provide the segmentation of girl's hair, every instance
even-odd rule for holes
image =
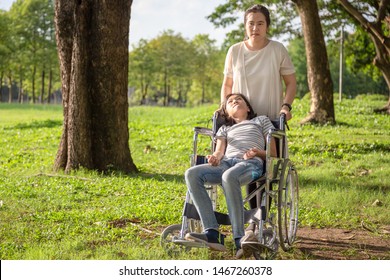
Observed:
[[[246,26],[247,18],[248,14],[253,13],[262,13],[265,17],[267,25],[267,27],[269,27],[271,23],[270,14],[269,10],[264,6],[259,4],[255,4],[246,10],[244,16],[244,26]],[[245,30],[245,39],[247,39],[247,35]]]
[[[228,113],[227,112],[226,107],[228,99],[232,96],[240,96],[245,102],[249,109],[249,111],[247,115],[247,120],[249,120],[257,116],[257,115],[254,111],[247,97],[240,93],[231,93],[226,96],[225,100],[221,106],[219,110],[220,116],[224,118],[225,120],[225,124],[230,126],[236,123],[234,119],[230,117]]]

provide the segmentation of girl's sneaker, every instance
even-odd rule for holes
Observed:
[[[224,240],[225,236],[217,231],[215,230],[208,230],[204,233],[187,233],[184,239],[200,242],[204,244],[210,248],[211,250],[220,251],[226,251],[226,249],[224,245]]]

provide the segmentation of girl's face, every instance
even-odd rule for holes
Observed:
[[[244,99],[239,95],[232,95],[227,99],[226,104],[226,110],[228,114],[228,115],[232,117],[237,116],[237,114],[242,115],[248,114],[248,113],[250,110]]]
[[[247,16],[245,26],[245,32],[249,39],[253,40],[262,39],[266,38],[268,28],[265,15],[262,13],[257,12],[255,13],[249,13]]]

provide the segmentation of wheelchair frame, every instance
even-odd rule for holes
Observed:
[[[267,135],[266,148],[265,172],[260,178],[252,182],[255,189],[244,198],[244,205],[255,197],[258,207],[244,211],[245,223],[254,222],[258,230],[254,232],[259,242],[243,242],[241,247],[249,246],[255,259],[271,259],[275,257],[280,246],[284,251],[288,251],[294,243],[298,226],[298,176],[294,165],[288,157],[287,138],[285,130],[285,115],[281,114],[278,124],[273,124],[280,129],[271,129]],[[189,232],[202,232],[202,227],[200,219],[195,207],[192,203],[190,195],[187,190],[182,217],[182,223],[169,226],[162,231],[160,243],[170,256],[195,247],[205,247],[203,243],[187,240],[183,237]],[[193,153],[191,157],[191,166],[207,162],[205,156],[198,155],[198,136],[206,136],[211,138],[211,151],[215,150],[215,136],[219,127],[223,124],[217,112],[213,116],[213,128],[194,127],[193,146]],[[217,220],[220,225],[230,225],[228,214],[217,212],[217,185],[209,186],[205,185],[206,189],[211,199]],[[270,145],[272,137],[277,141],[278,157],[270,157]]]

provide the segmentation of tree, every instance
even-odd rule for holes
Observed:
[[[306,95],[309,91],[307,80],[307,67],[305,47],[303,38],[295,38],[297,39],[290,40],[288,49],[291,58],[294,62],[294,66],[296,71],[297,89],[297,96],[300,98]]]
[[[60,61],[63,101],[63,111],[64,119],[62,136],[55,163],[55,169],[63,169],[67,172],[81,167],[103,171],[116,170],[126,172],[137,171],[130,154],[129,144],[127,88],[128,62],[129,30],[130,15],[132,0],[119,0],[108,1],[96,0],[72,1],[66,0],[57,0],[55,4],[55,21],[57,44]]]
[[[173,30],[168,30],[163,32],[160,36],[150,41],[150,47],[154,50],[156,58],[158,58],[157,65],[157,71],[160,72],[160,77],[162,86],[163,98],[163,105],[167,107],[174,98],[177,100],[177,105],[181,105],[185,103],[184,97],[189,89],[191,68],[193,62],[194,52],[192,45],[179,34],[175,34]],[[176,91],[172,90],[176,87]]]
[[[5,17],[1,21],[7,25],[1,28],[1,33],[7,36],[0,39],[0,58],[2,71],[9,81],[8,85],[12,84],[19,89],[18,101],[22,102],[29,99],[28,96],[32,92],[32,99],[35,103],[35,92],[40,78],[41,96],[51,96],[53,87],[59,88],[58,58],[57,53],[54,32],[54,14],[53,1],[43,0],[18,0],[13,3],[11,8],[8,12],[4,12]],[[12,102],[11,93],[9,102]]]
[[[193,60],[194,61],[193,66],[194,64],[193,70],[194,84],[198,84],[201,92],[201,96],[200,103],[203,104],[207,102],[214,101],[216,95],[220,89],[222,77],[221,76],[222,71],[219,68],[217,74],[215,65],[223,65],[223,61],[220,60],[220,53],[215,46],[215,40],[211,40],[208,35],[202,35],[200,34],[195,36],[192,42],[195,49],[196,55]]]
[[[53,77],[52,72],[57,72],[58,66],[58,61],[54,35],[54,24],[53,20],[54,14],[54,10],[52,1],[42,0],[25,0],[23,1],[17,1],[12,7],[10,11],[13,20],[15,37],[14,40],[18,50],[15,61],[18,63],[19,77],[19,88],[27,93],[29,88],[31,90],[33,103],[35,103],[36,97],[36,92],[37,70],[41,78],[40,89],[40,100],[43,104],[46,91],[46,85],[45,81],[48,80],[47,102],[50,103],[51,86]],[[23,82],[29,78],[31,79],[27,82]],[[47,74],[50,76],[46,79]]]
[[[355,97],[360,94],[365,93],[375,93],[382,94],[387,96],[388,90],[385,80],[379,69],[372,64],[372,60],[375,56],[375,49],[374,45],[365,31],[358,29],[352,32],[348,32],[344,31],[343,39],[343,65],[344,65],[342,73],[343,77],[342,82],[342,93],[347,97]],[[334,83],[334,92],[339,92],[340,62],[340,40],[327,40],[327,49],[331,72]],[[337,34],[340,39],[341,30]]]
[[[155,52],[150,46],[146,40],[142,39],[133,51],[129,55],[130,64],[129,65],[129,74],[130,82],[135,84],[139,84],[140,94],[141,94],[140,101],[140,105],[147,104],[147,100],[150,86],[155,79],[156,73],[155,75],[156,69],[157,61]]]
[[[325,42],[321,24],[316,0],[293,0],[298,9],[301,20],[305,42],[308,76],[308,82],[311,95],[311,106],[309,115],[300,123],[314,122],[322,124],[327,123],[334,123],[335,119],[333,97],[333,85],[330,72]]]
[[[387,105],[377,111],[383,111],[390,115],[390,35],[389,37],[390,29],[390,0],[362,1],[358,1],[360,3],[353,3],[357,1],[337,0],[349,16],[354,19],[357,24],[367,32],[375,46],[376,51],[376,55],[372,63],[380,69],[385,79],[389,89],[389,99]]]
[[[0,62],[1,60],[0,67],[0,102],[2,102],[3,88],[3,81],[4,81],[6,76],[5,76],[8,69],[8,65],[9,57],[11,53],[11,49],[9,44],[10,42],[10,34],[11,30],[10,25],[10,20],[7,14],[2,10],[0,10]]]
[[[160,104],[166,106],[176,105],[177,106],[192,105],[207,102],[218,102],[222,76],[221,66],[223,63],[222,52],[215,46],[215,42],[206,35],[197,34],[192,40],[185,39],[179,34],[175,34],[171,29],[163,32],[155,38],[149,41],[145,40],[141,40],[137,45],[133,45],[133,49],[130,53],[129,83],[129,87],[136,90],[132,94],[132,102],[144,104]]]

